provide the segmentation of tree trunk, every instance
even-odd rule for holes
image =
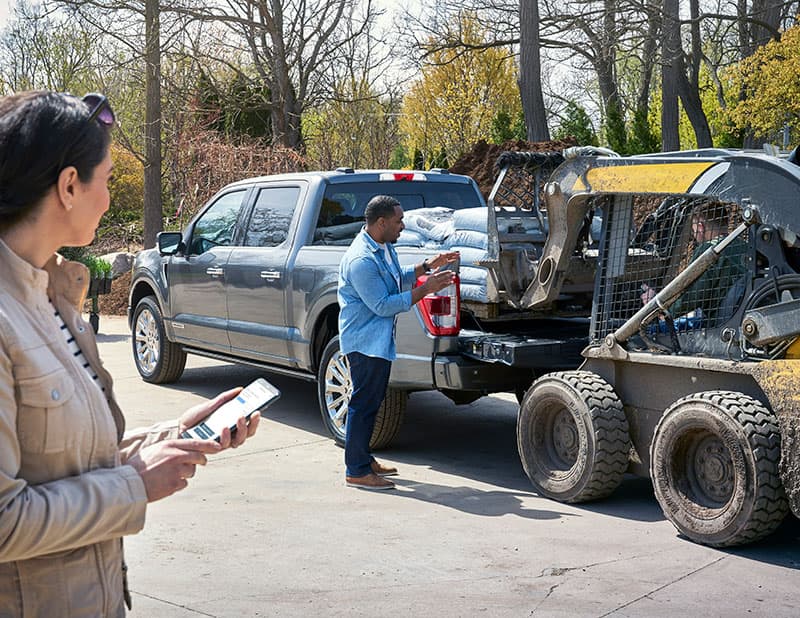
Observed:
[[[662,113],[661,118],[662,140],[662,151],[666,152],[680,149],[678,102],[678,86],[682,49],[680,43],[680,28],[678,18],[679,0],[663,0],[662,71]]]
[[[527,128],[527,137],[529,141],[546,141],[550,139],[543,96],[541,80],[541,73],[538,0],[520,0],[519,5],[520,31],[520,70],[519,85],[524,115]]]
[[[713,144],[708,121],[703,109],[698,90],[691,84],[682,70],[677,72],[678,82],[678,91],[681,101],[695,133],[698,148],[711,148]]]
[[[660,26],[660,13],[658,3],[654,0],[649,0],[646,4],[647,10],[647,31],[642,50],[642,73],[640,79],[636,105],[636,111],[646,119],[649,112],[649,100],[655,63]]]
[[[145,143],[144,186],[144,234],[143,243],[145,248],[155,247],[156,236],[163,228],[163,212],[161,186],[162,151],[161,138],[161,95],[160,72],[160,37],[159,0],[147,0],[145,10],[145,36],[146,40],[145,59],[146,66],[145,89],[146,98],[144,139]]]
[[[709,124],[703,109],[699,91],[699,78],[702,50],[699,15],[699,0],[690,0],[690,16],[692,20],[690,29],[691,35],[691,54],[688,77],[682,52],[677,58],[680,65],[678,89],[681,101],[693,128],[698,148],[711,148],[713,144]]]

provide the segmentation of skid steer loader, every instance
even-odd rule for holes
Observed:
[[[751,542],[772,533],[790,511],[800,517],[800,166],[766,154],[713,150],[629,157],[573,153],[551,174],[542,191],[549,233],[532,281],[522,297],[526,308],[540,310],[556,302],[578,251],[596,263],[589,344],[579,370],[544,374],[529,387],[521,404],[517,429],[518,449],[526,473],[539,493],[559,501],[577,503],[611,495],[628,471],[651,478],[659,505],[681,534],[698,543],[721,547]],[[593,248],[575,246],[588,212],[594,217],[599,238]]]

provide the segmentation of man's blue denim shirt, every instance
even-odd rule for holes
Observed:
[[[384,249],[367,234],[363,227],[346,252],[340,264],[338,287],[340,349],[342,353],[360,352],[365,355],[392,360],[396,358],[394,335],[396,315],[411,308],[411,289],[415,280],[415,265],[401,267],[394,246],[389,244],[388,249],[396,270],[400,274],[403,291],[398,288],[396,279],[386,261]]]

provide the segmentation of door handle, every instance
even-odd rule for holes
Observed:
[[[224,270],[225,269],[221,268],[210,267],[206,269],[206,274],[216,277],[218,276],[222,276],[224,274]]]
[[[271,280],[279,280],[281,277],[281,273],[278,271],[260,271],[260,277],[264,279]]]

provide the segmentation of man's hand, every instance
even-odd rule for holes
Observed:
[[[196,405],[189,409],[179,419],[179,434],[196,425],[205,419],[215,410],[228,401],[235,398],[242,391],[242,387],[238,387],[219,394],[215,398]],[[220,442],[221,450],[231,447],[236,448],[242,444],[257,431],[260,415],[254,414],[248,422],[243,416],[238,419],[236,432],[232,436],[229,428],[224,428],[221,433]]]
[[[656,293],[651,287],[643,283],[640,288],[642,292],[640,296],[641,301],[643,306],[649,302],[655,297]]]
[[[137,470],[144,483],[148,502],[153,502],[171,495],[187,486],[187,479],[194,476],[197,465],[205,465],[207,461],[206,454],[216,453],[222,450],[221,445],[215,442],[190,439],[178,439],[159,442],[144,448],[126,462]]]
[[[445,265],[445,264],[454,262],[459,259],[460,255],[459,252],[444,252],[439,254],[433,258],[426,261],[430,269],[433,270]]]
[[[423,296],[437,292],[445,288],[453,282],[454,274],[453,272],[445,270],[446,271],[437,272],[430,275],[428,277],[424,284],[420,287],[424,292]]]

